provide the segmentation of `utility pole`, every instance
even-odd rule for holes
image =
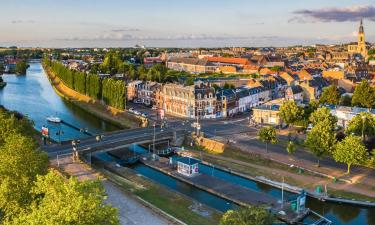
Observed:
[[[362,140],[363,142],[365,138],[364,137],[364,129],[366,117],[364,116],[360,117],[362,118]]]
[[[153,154],[155,154],[155,134],[156,122],[154,122],[153,125]]]
[[[284,205],[284,175],[282,178],[282,208]]]

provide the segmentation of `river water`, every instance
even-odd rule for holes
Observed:
[[[16,110],[28,116],[34,123],[35,128],[39,130],[44,125],[49,126],[51,138],[56,139],[67,140],[79,137],[84,137],[84,134],[63,124],[57,125],[46,122],[46,116],[55,115],[67,122],[81,128],[87,128],[90,133],[97,133],[116,130],[119,128],[96,117],[89,114],[73,104],[64,100],[56,94],[49,82],[44,72],[40,63],[31,63],[26,76],[3,75],[4,80],[7,82],[7,86],[0,91],[0,104],[11,110]],[[309,198],[306,206],[333,221],[333,224],[344,225],[375,225],[375,209],[354,206],[343,204],[329,203],[325,203]],[[219,210],[224,211],[237,206],[224,200],[211,195],[206,192],[199,190],[177,181],[140,164],[134,167],[137,172],[153,180],[190,197]],[[201,166],[201,172],[214,175],[222,179],[230,181],[249,188],[264,192],[276,197],[280,197],[280,190],[272,187],[237,177],[231,177],[232,175],[216,169],[213,172],[212,168]],[[64,133],[60,136],[56,135],[60,129]],[[308,224],[311,221],[303,221]]]
[[[119,129],[118,127],[110,123],[104,121],[84,111],[75,105],[61,98],[53,89],[40,63],[31,63],[26,75],[27,76],[3,75],[3,78],[7,84],[0,92],[0,105],[1,105],[10,110],[15,110],[27,116],[34,121],[34,127],[39,131],[43,125],[48,126],[51,138],[57,141],[59,140],[68,140],[79,137],[85,137],[85,134],[64,124],[54,124],[46,121],[46,116],[58,116],[64,121],[77,127],[88,130],[88,132],[94,134],[106,131],[113,131]]]

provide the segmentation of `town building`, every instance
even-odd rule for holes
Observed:
[[[375,117],[375,110],[367,109],[369,108],[351,107],[339,106],[339,107],[331,109],[331,114],[337,117],[338,120],[337,125],[346,129],[349,123],[353,118],[354,117],[362,112],[368,112],[374,115]]]
[[[216,118],[216,101],[215,90],[210,83],[205,83],[200,81],[196,81],[194,85],[186,86],[178,84],[169,83],[162,86],[161,90],[158,97],[157,106],[162,109],[167,113],[177,116],[189,118]]]
[[[174,70],[179,71],[183,71],[195,74],[204,73],[212,73],[216,71],[217,67],[211,62],[206,59],[190,58],[171,58],[167,63],[167,67]]]
[[[132,81],[127,84],[127,100],[129,101],[133,101],[137,99],[138,99],[138,91],[143,82],[139,80],[134,80],[136,81]]]
[[[176,160],[177,162],[177,172],[183,175],[191,177],[192,176],[199,174],[199,160],[189,157],[181,157]]]
[[[279,110],[280,106],[278,105],[263,105],[253,108],[253,111],[252,120],[259,124],[266,124],[270,125],[279,126],[283,124],[283,123],[279,115],[280,111]]]
[[[147,82],[142,82],[142,83],[138,85],[138,90],[137,103],[141,103],[147,106],[155,105],[156,103],[156,98],[155,93],[156,95],[157,90],[159,90],[161,86],[160,84],[156,82],[146,81]]]
[[[358,42],[354,42],[349,44],[348,47],[348,53],[351,55],[359,54],[360,55],[365,59],[367,58],[367,44],[365,40],[365,34],[363,24],[363,20],[361,20],[358,35]]]
[[[290,100],[292,100],[298,103],[302,103],[304,99],[303,98],[303,90],[301,86],[297,85],[292,85],[287,88],[285,94],[285,99]]]

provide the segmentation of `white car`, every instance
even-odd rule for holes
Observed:
[[[153,105],[152,108],[152,110],[157,110],[158,109],[156,105]]]
[[[309,124],[306,130],[306,132],[310,132],[312,130],[313,126],[312,124]]]

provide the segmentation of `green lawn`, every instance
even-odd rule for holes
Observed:
[[[169,190],[162,186],[154,183],[145,178],[132,174],[131,170],[127,169],[127,173],[123,175],[127,178],[126,179],[118,176],[107,171],[102,171],[103,174],[122,187],[124,191],[130,192],[141,198],[156,207],[182,221],[187,224],[198,225],[202,225],[219,224],[222,214],[215,210],[208,208],[204,208],[210,213],[210,217],[205,217],[196,213],[192,211],[189,207],[194,204],[193,200],[185,196],[181,195]]]

